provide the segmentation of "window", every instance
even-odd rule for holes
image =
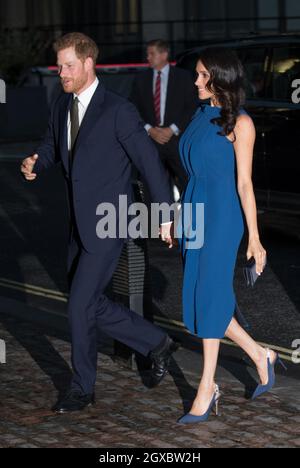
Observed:
[[[266,51],[264,47],[258,47],[254,48],[245,48],[237,49],[236,51],[243,65],[245,71],[246,79],[246,95],[248,99],[259,99],[265,97],[265,78],[267,65],[266,58]]]
[[[138,33],[138,25],[137,23],[139,18],[138,9],[138,4],[137,0],[129,0],[129,22],[130,20],[129,31],[130,33],[134,34]]]
[[[116,10],[116,14],[115,16],[117,25],[116,26],[116,34],[121,35],[128,34],[134,34],[138,33],[139,28],[138,27],[139,13],[138,0],[116,0],[115,6]]]
[[[293,92],[292,84],[295,79],[300,78],[300,45],[296,46],[288,45],[285,47],[274,48],[271,70],[271,83],[269,91],[270,98],[280,101],[291,101],[291,97]]]

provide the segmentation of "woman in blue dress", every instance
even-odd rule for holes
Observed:
[[[209,104],[200,106],[180,141],[180,153],[189,180],[182,198],[182,237],[180,241],[184,267],[183,298],[183,315],[184,323],[191,332],[203,339],[204,369],[198,392],[190,412],[177,421],[184,424],[206,421],[213,407],[217,406],[220,396],[219,389],[215,382],[215,375],[219,351],[220,340],[225,336],[239,345],[254,361],[261,381],[253,395],[253,399],[269,390],[274,384],[274,368],[279,356],[275,352],[262,347],[253,340],[239,324],[234,315],[237,307],[233,286],[233,279],[237,253],[244,233],[243,210],[248,228],[248,239],[247,258],[255,257],[257,274],[261,275],[266,261],[266,252],[261,243],[257,223],[257,211],[252,181],[252,164],[255,139],[255,129],[251,118],[242,108],[244,100],[244,75],[242,66],[237,57],[232,51],[224,48],[208,48],[202,52],[197,65],[197,85],[200,100],[210,100]],[[194,219],[197,203],[204,205],[203,245],[197,246],[188,236],[189,228],[196,227],[199,231],[199,221]],[[184,213],[188,206],[192,206],[192,225],[187,227]]]

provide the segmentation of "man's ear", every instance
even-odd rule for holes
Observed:
[[[85,64],[88,70],[92,70],[96,67],[95,66],[93,59],[90,57],[88,57],[85,62]]]

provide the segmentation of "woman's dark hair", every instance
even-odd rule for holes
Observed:
[[[205,48],[199,55],[198,60],[202,62],[204,66],[210,74],[210,78],[207,84],[207,89],[214,94],[221,107],[220,117],[211,120],[223,128],[219,135],[227,136],[232,133],[235,127],[241,106],[245,103],[245,79],[243,67],[235,52],[229,49],[220,47]]]

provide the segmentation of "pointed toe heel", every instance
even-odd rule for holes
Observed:
[[[189,413],[183,416],[177,420],[178,425],[179,424],[193,424],[207,421],[209,417],[212,410],[215,409],[215,413],[217,417],[219,414],[219,403],[221,396],[218,385],[216,385],[213,397],[207,411],[202,415],[198,416]]]
[[[261,385],[263,384],[258,385],[253,394],[250,400],[254,400],[260,396],[268,392],[274,387],[275,383],[275,367],[278,362],[287,372],[287,368],[281,359],[280,359],[278,354],[277,353],[273,363],[271,363],[271,356],[270,351],[271,350],[267,349],[267,353],[268,373],[268,383],[265,385]]]

